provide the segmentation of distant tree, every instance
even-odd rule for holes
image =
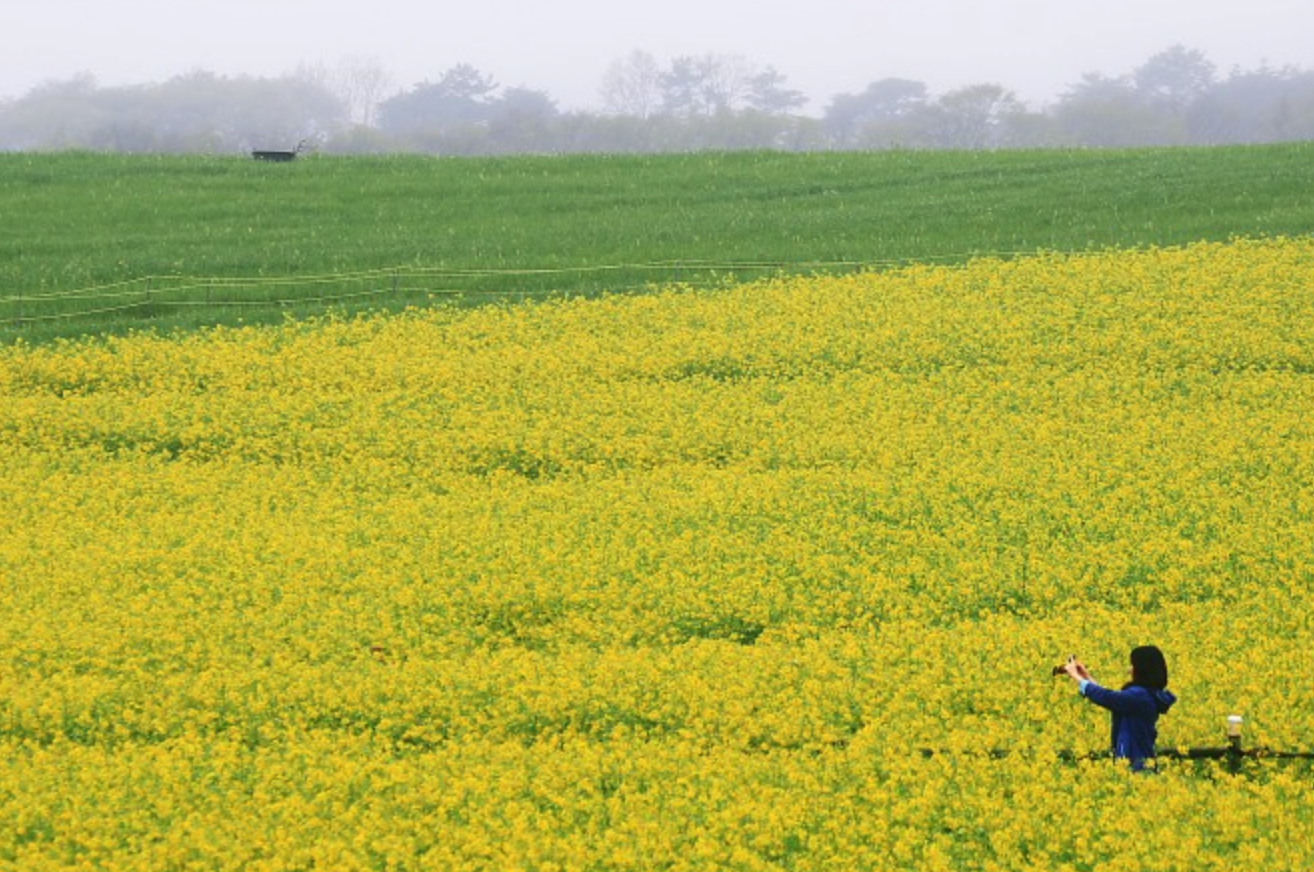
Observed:
[[[346,104],[354,122],[366,126],[373,126],[376,122],[377,109],[384,96],[392,87],[392,76],[377,58],[349,56],[339,63],[336,92]]]
[[[1314,75],[1293,69],[1275,70],[1261,67],[1257,70],[1245,72],[1237,70],[1192,103],[1186,114],[1186,122],[1192,141],[1201,144],[1230,144],[1275,142],[1304,139],[1314,133],[1310,109],[1314,111]]]
[[[1276,141],[1314,141],[1314,71],[1296,72],[1292,71],[1286,83],[1283,96],[1274,105],[1270,123]]]
[[[37,88],[12,106],[0,123],[0,143],[11,148],[54,148],[77,147],[139,152],[158,151],[233,151],[258,145],[291,148],[301,139],[334,131],[344,120],[343,109],[334,96],[318,86],[295,77],[271,79],[245,77],[229,78],[198,70],[157,85],[99,89],[90,76]]]
[[[553,125],[559,114],[556,104],[547,93],[523,87],[506,89],[490,108],[489,129],[490,144],[498,151],[504,153],[534,153],[554,150],[553,139],[554,134]]]
[[[1219,106],[1194,109],[1195,104],[1207,97],[1216,85],[1214,65],[1199,51],[1174,46],[1151,57],[1128,75],[1112,77],[1101,73],[1086,73],[1080,82],[1070,87],[1048,114],[1068,142],[1095,147],[1162,146],[1214,141],[1235,124],[1223,117],[1229,113]]]
[[[1144,100],[1130,77],[1111,77],[1095,73],[1086,73],[1080,82],[1069,87],[1049,113],[1064,140],[1072,144],[1094,147],[1127,147],[1141,145],[1165,145],[1184,142],[1186,134],[1181,119],[1152,106]]]
[[[81,73],[69,79],[48,81],[31,89],[22,97],[12,102],[0,120],[0,147],[15,150],[85,146],[91,133],[105,124],[104,110],[97,102],[98,87],[95,77],[88,73]]]
[[[770,115],[787,114],[807,104],[808,98],[800,91],[786,87],[787,78],[770,65],[762,70],[749,75],[745,100],[747,107]]]
[[[454,98],[478,102],[488,102],[499,87],[492,77],[483,73],[468,63],[461,63],[451,68],[443,74],[438,86],[442,92]]]
[[[754,87],[754,81],[758,74],[757,70],[744,56],[735,54],[717,55],[708,54],[698,59],[703,74],[702,101],[708,115],[724,114],[737,111],[749,106]]]
[[[1069,86],[1060,99],[1074,102],[1089,101],[1132,100],[1138,96],[1130,76],[1110,77],[1102,73],[1088,72],[1083,74],[1080,82]]]
[[[823,112],[823,124],[835,144],[842,147],[867,142],[901,138],[903,126],[912,112],[925,106],[928,91],[925,84],[918,81],[896,78],[887,78],[870,83],[865,90],[857,94],[836,94]]]
[[[1208,92],[1215,80],[1215,67],[1203,53],[1177,45],[1153,56],[1133,72],[1132,79],[1136,90],[1143,100],[1157,108],[1175,112],[1185,111],[1191,103]]]
[[[612,62],[605,73],[601,89],[602,106],[604,114],[648,118],[660,109],[662,100],[661,70],[659,64],[652,55],[640,50],[634,50],[624,58]]]
[[[553,118],[559,113],[555,102],[547,92],[523,87],[515,87],[504,90],[497,100],[492,103],[493,113],[496,117],[530,117],[544,120]]]
[[[343,105],[351,123],[372,127],[376,120],[377,109],[391,85],[391,75],[377,58],[350,55],[342,58],[332,67],[320,63],[299,65],[295,73],[296,77],[319,86],[333,93]]]
[[[422,83],[381,103],[378,110],[379,127],[395,134],[481,124],[488,122],[494,101],[493,96],[499,87],[495,81],[472,66],[462,63],[447,70],[437,83]]]
[[[346,109],[336,96],[322,86],[293,75],[277,78],[223,77],[204,70],[173,78],[149,91],[149,102],[155,125],[171,150],[229,150],[255,147],[274,148],[292,148],[302,139],[328,134],[346,122]]]
[[[662,93],[662,112],[677,117],[688,117],[713,114],[716,107],[710,95],[712,87],[710,83],[714,58],[709,55],[699,57],[684,55],[673,59],[669,67],[661,73],[659,81]]]
[[[661,96],[661,109],[666,114],[682,118],[709,117],[748,110],[766,114],[785,114],[806,104],[807,98],[801,92],[788,88],[786,77],[772,66],[760,68],[743,56],[735,54],[704,54],[699,56],[685,55],[674,58],[667,69],[659,73],[658,80]]]
[[[932,147],[954,149],[973,149],[994,148],[1008,145],[1010,127],[1018,117],[1026,113],[1025,107],[1012,92],[997,84],[976,84],[947,92],[930,105],[916,112],[915,122],[926,144]]]
[[[785,76],[773,67],[759,68],[743,56],[734,54],[677,55],[664,70],[652,55],[637,50],[608,66],[601,89],[603,111],[609,115],[649,119],[661,115],[684,120],[750,111],[767,114],[785,114],[805,104],[807,100],[801,92],[788,88]]]

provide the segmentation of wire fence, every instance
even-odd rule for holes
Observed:
[[[1246,761],[1314,761],[1314,751],[1273,749],[1265,746],[1244,747],[1240,716],[1232,715],[1227,720],[1227,745],[1217,746],[1158,748],[1154,756],[1154,760],[1199,761],[1221,761],[1232,773],[1240,772]],[[1023,752],[1016,749],[1000,748],[982,750],[950,751],[923,747],[917,750],[920,755],[927,758],[947,755],[994,759],[1003,759]],[[1069,749],[1052,749],[1047,751],[1031,749],[1025,753],[1046,753],[1061,761],[1071,762],[1115,759],[1112,750],[1080,752]]]
[[[0,323],[10,327],[132,314],[147,318],[191,311],[197,313],[296,307],[328,307],[341,304],[396,303],[460,298],[475,302],[520,301],[566,296],[632,293],[672,284],[708,285],[721,281],[758,278],[775,274],[846,273],[895,268],[915,262],[960,262],[976,257],[1012,257],[1035,252],[978,252],[883,260],[831,260],[801,261],[688,259],[558,267],[467,268],[400,267],[289,277],[193,277],[177,275],[153,275],[77,289],[0,294]]]
[[[1161,761],[1174,761],[1192,763],[1211,761],[1221,764],[1232,773],[1243,773],[1248,764],[1314,762],[1314,751],[1280,750],[1264,747],[1244,748],[1238,739],[1229,739],[1228,744],[1221,746],[1157,748],[1154,756],[1145,762],[1152,766]],[[937,758],[993,761],[1017,758],[1073,763],[1088,761],[1115,761],[1113,750],[1082,751],[1066,748],[1029,746],[1001,748],[977,748],[967,747],[945,748],[918,747],[909,751],[910,755],[928,759]],[[809,750],[815,753],[827,751],[843,751],[851,746],[852,737],[842,737],[814,743],[799,742],[785,743],[762,742],[754,744],[753,749],[759,752]]]
[[[197,312],[306,306],[324,307],[351,303],[411,301],[419,299],[476,297],[479,301],[532,299],[572,292],[633,291],[634,286],[597,280],[610,275],[638,278],[642,282],[676,281],[693,272],[778,269],[777,265],[647,263],[572,268],[456,269],[401,268],[292,277],[220,277],[150,276],[76,290],[19,293],[0,298],[0,321],[11,326],[102,317],[119,313],[136,313],[147,316],[192,310]],[[589,276],[595,280],[580,282],[580,276]]]
[[[1225,762],[1232,766],[1239,766],[1246,761],[1277,760],[1314,760],[1314,752],[1306,751],[1280,750],[1258,747],[1249,749],[1229,745],[1208,747],[1171,748],[1157,750],[1155,759],[1178,760],[1216,760]],[[946,756],[950,754],[997,759],[1003,759],[1021,753],[1012,749],[990,749],[983,751],[952,752],[929,748],[922,748],[917,752],[924,757]],[[1109,760],[1114,758],[1111,751],[1080,752],[1069,749],[1056,749],[1051,752],[1057,759],[1071,762],[1085,760]]]

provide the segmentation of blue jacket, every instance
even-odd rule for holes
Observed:
[[[1133,770],[1143,770],[1145,760],[1154,758],[1157,735],[1157,719],[1175,703],[1176,697],[1168,690],[1154,690],[1137,685],[1118,691],[1107,689],[1091,681],[1082,681],[1079,686],[1079,693],[1092,702],[1112,712],[1111,745],[1114,758],[1128,758]]]

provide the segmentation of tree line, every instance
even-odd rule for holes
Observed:
[[[88,149],[127,152],[218,153],[286,146],[311,138],[323,152],[343,154],[414,152],[442,155],[652,152],[704,150],[970,149],[1248,144],[1314,139],[1314,73],[1296,68],[1235,69],[1223,76],[1202,52],[1174,45],[1123,75],[1086,74],[1048,106],[1034,110],[1003,85],[981,82],[934,95],[922,81],[900,78],[878,79],[857,92],[833,94],[818,117],[802,112],[808,101],[778,70],[732,54],[681,55],[663,64],[647,52],[635,51],[609,65],[599,88],[599,109],[563,112],[548,92],[527,87],[503,87],[487,72],[459,63],[432,80],[394,91],[387,72],[376,59],[348,58],[331,67],[307,64],[280,78],[228,77],[199,70],[158,84],[105,88],[87,74],[38,86],[19,99],[0,103],[0,150]]]

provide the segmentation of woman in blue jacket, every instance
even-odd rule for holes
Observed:
[[[1172,706],[1177,699],[1166,687],[1168,680],[1166,661],[1160,649],[1154,646],[1140,646],[1131,651],[1131,680],[1117,691],[1104,688],[1095,682],[1083,664],[1073,657],[1062,668],[1078,684],[1080,696],[1112,712],[1111,742],[1114,758],[1127,758],[1133,771],[1143,771],[1146,760],[1154,760],[1158,717]]]

